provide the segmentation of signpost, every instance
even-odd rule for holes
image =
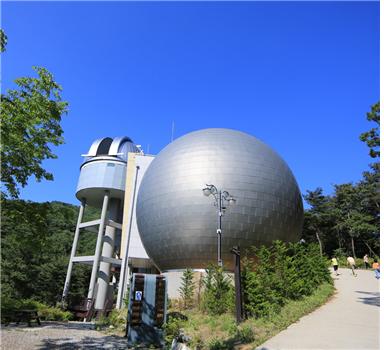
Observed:
[[[242,294],[241,277],[240,256],[240,249],[237,245],[231,249],[231,253],[235,254],[234,255],[235,271],[234,269],[235,275],[235,281],[236,303],[236,320],[238,324],[243,321],[244,317],[243,308]]]

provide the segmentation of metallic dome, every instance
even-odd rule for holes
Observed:
[[[236,200],[236,204],[228,206],[222,220],[222,258],[227,269],[232,269],[233,255],[229,252],[233,246],[238,245],[242,251],[251,246],[269,245],[273,240],[294,241],[298,240],[301,233],[303,218],[303,205],[300,191],[293,175],[286,163],[268,146],[254,137],[245,133],[228,129],[205,129],[190,133],[178,139],[163,149],[151,164],[144,176],[138,195],[136,212],[139,231],[144,246],[148,254],[162,271],[190,268],[205,268],[210,262],[217,263],[217,209],[213,204],[213,197],[204,197],[202,189],[208,184],[213,184],[219,189],[228,191]]]

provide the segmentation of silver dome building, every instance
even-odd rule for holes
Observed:
[[[256,138],[243,132],[227,129],[205,129],[187,134],[165,147],[153,161],[145,174],[138,193],[136,214],[139,231],[144,246],[148,254],[161,271],[168,271],[189,268],[199,269],[217,261],[217,209],[213,204],[213,198],[204,196],[202,190],[208,184],[213,184],[219,189],[228,191],[236,200],[236,204],[228,206],[222,219],[222,256],[225,268],[232,270],[233,255],[229,252],[233,246],[239,245],[242,251],[252,246],[269,245],[273,240],[296,241],[300,238],[303,220],[303,207],[301,194],[296,181],[290,169],[280,156],[265,144]]]

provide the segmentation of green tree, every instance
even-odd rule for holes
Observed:
[[[4,52],[6,49],[5,50],[7,43],[7,36],[2,28],[1,30],[0,28],[0,52]]]
[[[314,232],[319,245],[320,255],[323,255],[324,245],[323,241],[330,223],[331,219],[331,212],[330,197],[323,194],[322,188],[317,188],[313,191],[307,191],[307,194],[303,196],[306,201],[311,207],[310,209],[306,211],[305,219],[306,221],[306,227],[310,230]]]
[[[378,124],[370,130],[361,134],[360,136],[360,140],[366,143],[370,150],[369,153],[372,158],[380,158],[380,102],[379,102],[371,106],[371,111],[367,113],[367,120]]]
[[[361,239],[365,246],[370,250],[373,255],[378,255],[380,247],[379,233],[380,231],[380,176],[378,170],[372,169],[372,172],[366,172],[363,174],[364,178],[357,184],[358,190],[360,192],[362,199],[360,203],[361,211],[365,216],[369,216],[368,222],[372,225],[368,234],[366,230],[361,237]]]
[[[367,115],[367,120],[377,124],[374,128],[360,135],[360,140],[366,143],[370,150],[369,155],[377,161],[370,164],[370,170],[363,173],[363,179],[358,184],[359,190],[364,198],[361,203],[364,214],[371,216],[370,224],[374,225],[375,227],[370,234],[364,236],[363,241],[372,253],[378,254],[380,240],[378,239],[380,222],[380,104],[379,102],[371,106],[371,111]],[[376,251],[375,253],[372,249],[372,246]]]
[[[244,293],[245,309],[248,316],[257,317],[273,317],[288,300],[296,300],[302,298],[303,296],[312,294],[319,285],[326,282],[331,283],[327,260],[326,258],[319,255],[317,244],[306,244],[294,243],[286,244],[280,241],[274,241],[271,247],[261,246],[259,249],[253,248],[251,253],[242,260],[243,269],[242,274]]]
[[[4,199],[2,204],[1,219],[2,224],[1,291],[2,298],[18,300],[32,298],[50,305],[54,305],[61,295],[63,287],[71,249],[78,210],[76,206],[57,202],[37,203],[20,200],[14,200]],[[70,303],[76,303],[86,295],[90,276],[90,267],[76,264],[73,273],[69,299]],[[96,237],[92,232],[83,231],[80,236],[80,240],[77,255],[93,255]],[[92,220],[98,216],[98,212],[92,208],[87,207],[85,214],[85,220]]]
[[[204,310],[213,315],[219,315],[229,311],[234,308],[234,289],[230,279],[225,273],[222,268],[215,265],[210,265],[206,270],[206,275],[204,279],[203,307]]]
[[[364,172],[361,180],[354,184],[350,183],[335,185],[333,195],[325,196],[320,188],[313,191],[308,191],[304,197],[311,208],[305,211],[303,237],[306,241],[313,242],[315,236],[323,252],[330,256],[333,251],[351,251],[353,256],[366,254],[366,247],[373,254],[378,254],[379,250],[380,196],[380,103],[371,106],[371,110],[367,115],[367,120],[376,124],[372,129],[360,135],[360,139],[368,145],[370,156],[375,159],[374,163],[369,164],[370,169]]]
[[[356,257],[355,241],[359,238],[370,236],[377,230],[375,223],[375,218],[367,210],[366,204],[367,196],[366,192],[363,191],[361,186],[350,183],[349,184],[335,185],[335,193],[334,200],[336,209],[337,207],[338,216],[336,226],[347,233],[350,238],[352,255]]]
[[[181,279],[181,286],[179,289],[182,298],[184,303],[184,308],[186,309],[192,306],[193,299],[195,288],[195,284],[193,278],[194,278],[193,271],[192,269],[188,268],[184,270],[183,275]]]
[[[18,197],[19,192],[18,185],[25,186],[30,176],[34,175],[37,181],[44,179],[53,180],[53,175],[41,167],[43,160],[57,157],[50,148],[51,144],[56,146],[63,143],[63,131],[60,125],[62,115],[67,112],[68,103],[61,100],[60,93],[62,89],[54,80],[53,76],[45,68],[33,67],[38,74],[37,78],[28,77],[16,79],[15,82],[19,89],[8,90],[6,95],[2,95],[1,105],[2,119],[1,137],[2,141],[1,148],[1,161],[2,171],[1,178],[9,194],[13,197]]]

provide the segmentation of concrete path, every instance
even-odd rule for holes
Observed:
[[[337,290],[334,297],[327,303],[312,313],[306,316],[260,346],[255,350],[276,350],[301,349],[334,350],[338,349],[359,350],[379,349],[379,328],[380,307],[379,280],[375,280],[373,271],[357,270],[357,277],[353,277],[349,269],[340,269],[341,275],[335,278],[335,286]]]

